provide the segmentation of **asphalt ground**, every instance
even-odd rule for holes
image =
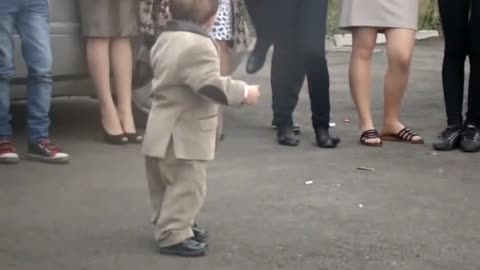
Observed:
[[[301,145],[296,148],[286,148],[275,144],[274,133],[269,126],[271,120],[269,74],[268,65],[255,76],[245,76],[243,65],[234,76],[263,86],[263,99],[259,106],[242,110],[230,109],[226,110],[226,136],[216,160],[210,164],[208,198],[198,221],[210,232],[210,251],[205,258],[189,259],[162,256],[158,254],[153,239],[143,160],[138,146],[112,146],[103,143],[96,100],[84,98],[55,99],[52,110],[52,137],[72,155],[72,163],[67,166],[53,166],[23,160],[18,166],[0,166],[0,269],[5,270],[120,270],[181,269],[210,270],[281,269],[330,270],[376,270],[397,269],[420,270],[480,270],[480,176],[480,154],[465,154],[460,152],[438,153],[431,150],[431,142],[444,127],[445,121],[440,72],[443,50],[439,39],[420,42],[415,53],[411,79],[402,114],[404,123],[421,134],[428,143],[423,146],[387,142],[383,148],[367,148],[359,145],[355,112],[348,87],[349,52],[330,51],[328,56],[331,75],[332,113],[337,126],[333,131],[343,138],[341,146],[333,151],[314,147],[314,135],[311,129],[307,91],[302,92],[295,118],[302,126]],[[375,55],[374,113],[380,129],[383,109],[383,74],[386,68],[384,52]],[[25,114],[25,104],[14,104],[16,143],[22,156],[25,152],[23,121]],[[375,171],[361,171],[358,167],[369,167]]]

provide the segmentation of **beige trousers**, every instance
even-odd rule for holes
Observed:
[[[175,158],[173,151],[172,142],[168,149],[166,158],[162,159],[147,157],[145,159],[147,178],[151,202],[154,210],[154,215],[151,222],[155,225],[155,239],[160,247],[165,247],[177,244],[193,236],[192,227],[196,217],[203,205],[206,193],[206,161],[188,160],[182,160]]]

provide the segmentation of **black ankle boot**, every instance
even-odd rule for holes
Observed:
[[[278,144],[286,146],[298,146],[299,142],[299,140],[295,132],[293,127],[279,127],[277,130],[277,140]]]
[[[318,147],[325,148],[336,148],[341,141],[339,137],[333,137],[329,134],[329,130],[324,128],[319,128],[315,130],[316,138],[316,140]]]

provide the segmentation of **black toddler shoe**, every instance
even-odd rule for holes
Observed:
[[[186,257],[195,257],[204,256],[208,249],[208,245],[205,243],[201,243],[197,241],[192,238],[190,238],[179,243],[175,245],[166,247],[160,248],[159,252],[162,254],[167,255]]]
[[[201,243],[205,243],[208,239],[208,231],[202,228],[196,223],[193,224],[192,230],[194,234],[194,235],[193,239],[198,242]]]

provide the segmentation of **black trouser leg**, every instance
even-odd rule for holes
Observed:
[[[264,0],[245,0],[246,7],[251,19],[257,35],[257,44],[268,44],[268,48],[271,45],[272,41],[271,33],[274,29],[274,23],[270,14],[271,9],[273,2]]]
[[[278,32],[274,36],[274,50],[271,71],[272,101],[272,106],[274,117],[273,124],[280,128],[285,127],[290,127],[293,123],[292,116],[298,101],[299,94],[305,78],[306,73],[300,48],[298,45],[298,15],[299,0],[284,0],[282,4],[275,7],[273,17],[277,22],[277,28],[283,30]]]
[[[442,71],[443,87],[447,118],[448,125],[459,125],[463,124],[462,110],[464,87],[464,67],[466,58],[468,51],[468,24],[469,18],[470,0],[438,0],[445,40],[445,47]]]
[[[267,6],[262,1],[254,0],[245,0],[245,6],[247,10],[250,17],[252,23],[255,29],[257,35],[262,34],[262,32],[265,28],[265,24],[267,21],[265,17],[268,12]]]
[[[268,51],[272,44],[273,40],[272,36],[275,31],[275,23],[271,15],[270,17],[271,8],[275,3],[270,0],[264,0],[260,1],[256,0],[245,0],[246,7],[250,15],[250,17],[255,28],[257,37],[255,46],[248,59],[246,69],[248,73],[256,73],[264,64]]]
[[[293,124],[293,113],[297,104],[300,91],[304,81],[305,75],[305,70],[301,58],[298,54],[299,50],[294,47],[283,44],[275,44],[272,62],[271,73],[272,98],[273,120],[273,125],[280,127],[291,127]]]
[[[302,0],[300,9],[299,36],[300,47],[304,56],[304,64],[306,69],[312,116],[312,122],[314,129],[323,128],[328,130],[330,119],[330,107],[329,74],[325,52],[325,43],[326,31],[328,0]]]
[[[469,48],[470,72],[469,88],[468,99],[468,103],[467,122],[473,123],[475,125],[480,126],[480,2],[477,0],[471,0],[471,17],[469,27]]]
[[[282,126],[292,125],[292,115],[298,100],[299,94],[306,74],[308,78],[309,93],[311,101],[312,121],[314,128],[328,128],[330,117],[329,82],[329,76],[325,53],[325,44],[327,9],[327,0],[290,0],[283,3],[281,11],[277,10],[277,15],[282,19],[277,26],[283,31],[275,39],[274,46],[275,46],[272,64],[272,76],[271,74],[273,97],[274,125]]]

